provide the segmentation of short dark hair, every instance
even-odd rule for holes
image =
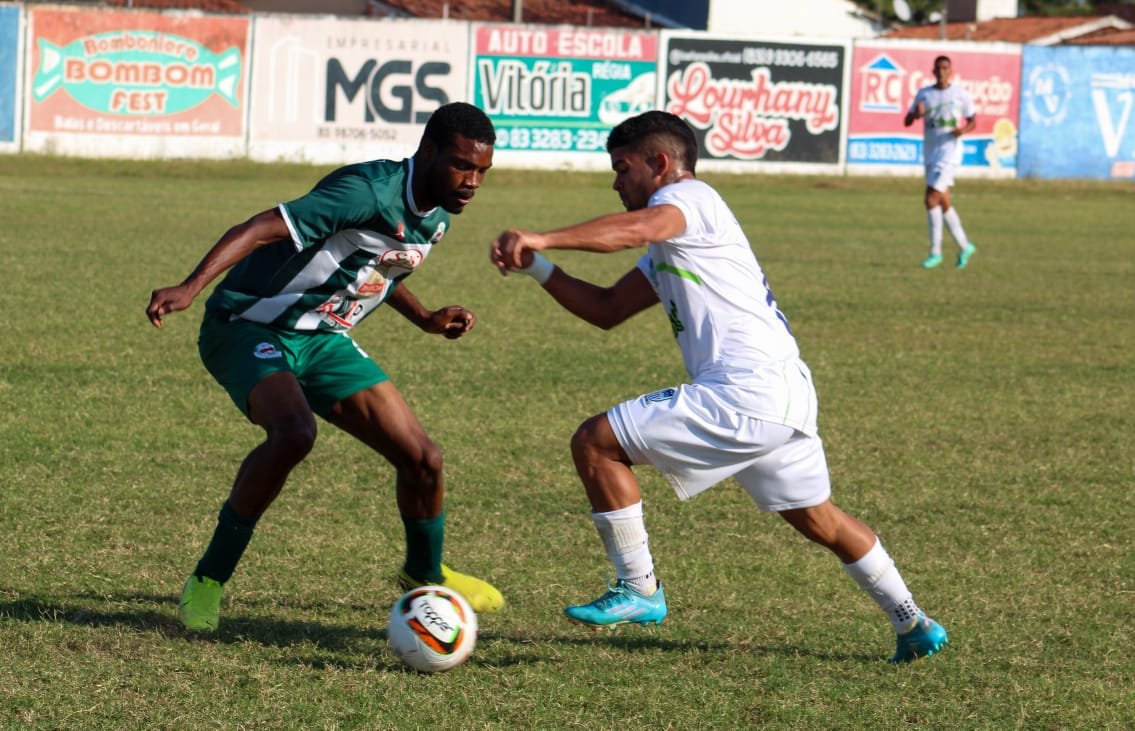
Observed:
[[[496,141],[495,131],[491,122],[485,113],[474,105],[462,102],[452,102],[442,106],[433,112],[426,124],[423,137],[432,141],[439,150],[453,145],[456,135],[461,135],[471,140],[491,145]]]
[[[944,55],[940,55],[935,58],[933,64],[935,68],[940,62],[944,61],[952,66],[952,62],[949,56]]]
[[[670,113],[656,110],[646,112],[623,121],[610,132],[607,142],[608,153],[619,147],[629,147],[642,154],[650,154],[657,151],[656,147],[662,147],[688,171],[694,174],[697,157],[697,143],[693,131],[687,123],[679,117]]]

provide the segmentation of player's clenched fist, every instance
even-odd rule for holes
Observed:
[[[532,262],[532,253],[544,248],[544,237],[540,234],[534,232],[519,230],[506,230],[500,234],[492,244],[490,251],[490,259],[503,276],[509,271],[528,267]]]
[[[183,310],[189,307],[194,298],[192,292],[183,285],[153,290],[151,300],[146,311],[147,316],[153,325],[160,328],[163,323],[162,316],[169,313]]]

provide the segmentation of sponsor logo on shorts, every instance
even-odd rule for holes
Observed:
[[[255,347],[253,355],[259,359],[265,359],[282,358],[283,354],[276,346],[270,343],[262,342]]]
[[[667,388],[646,395],[642,397],[642,402],[644,406],[648,406],[653,403],[660,403],[672,400],[677,392],[676,388]]]

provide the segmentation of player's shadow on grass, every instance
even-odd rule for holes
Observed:
[[[96,628],[117,628],[153,632],[170,639],[186,639],[203,643],[230,644],[251,643],[295,651],[273,660],[279,664],[298,665],[318,669],[372,670],[413,673],[387,653],[385,628],[338,624],[328,620],[289,620],[250,616],[236,611],[226,612],[220,627],[213,633],[204,634],[188,632],[175,617],[177,597],[144,593],[96,593],[90,592],[63,599],[39,596],[0,601],[0,620],[47,623]],[[533,663],[543,658],[517,653],[507,658],[495,658],[490,662],[474,656],[469,664],[498,667]],[[328,607],[308,602],[268,602],[252,600],[249,604],[295,607],[299,604],[316,615]],[[19,594],[0,587],[0,597]],[[371,610],[356,605],[355,609]]]
[[[280,648],[298,648],[295,656],[280,661],[315,668],[406,670],[399,663],[385,660],[386,629],[334,623],[328,620],[288,620],[251,616],[233,611],[227,612],[218,631],[209,634],[189,633],[175,617],[176,597],[145,593],[100,594],[91,592],[75,595],[71,600],[37,597],[0,600],[0,617],[25,622],[46,622],[88,627],[118,627],[158,633],[165,637],[223,644],[253,643]],[[652,651],[687,653],[745,652],[750,654],[796,656],[839,662],[876,662],[878,657],[861,654],[826,652],[798,645],[747,645],[737,648],[729,643],[665,637],[665,630],[625,627],[618,631],[589,632],[583,628],[540,638],[539,644],[616,647],[629,653]],[[469,664],[499,667],[548,661],[542,652],[527,653],[524,648],[538,643],[531,637],[482,630],[481,642],[485,644],[507,643],[517,649],[494,653],[491,662],[474,655]],[[327,607],[298,600],[294,602],[271,602],[271,606],[286,606],[317,614]],[[0,596],[18,593],[0,589]],[[245,603],[254,605],[269,603],[255,600]],[[367,611],[370,607],[352,607]]]
[[[238,612],[227,612],[218,631],[208,634],[190,633],[176,619],[177,597],[142,593],[118,593],[108,594],[82,593],[65,599],[37,596],[5,601],[0,598],[0,617],[27,622],[45,622],[87,627],[115,627],[154,632],[169,638],[180,638],[203,642],[230,644],[249,642],[284,648],[307,644],[319,651],[351,655],[385,644],[385,630],[325,621],[287,620],[254,617]],[[319,664],[319,658],[308,657],[303,660],[306,664]],[[344,667],[359,664],[344,660]],[[335,663],[324,659],[322,664],[329,666]]]
[[[547,640],[562,644],[613,647],[629,652],[656,651],[690,653],[737,652],[756,655],[780,655],[794,657],[804,657],[836,662],[855,662],[878,663],[879,656],[860,653],[827,652],[811,647],[787,644],[747,644],[740,646],[731,643],[686,639],[669,639],[663,636],[664,629],[646,629],[624,626],[615,631],[605,630],[593,632],[580,628],[582,634],[576,637],[561,635]]]

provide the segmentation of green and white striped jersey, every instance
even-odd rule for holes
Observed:
[[[399,281],[414,272],[447,231],[451,216],[441,207],[422,212],[415,205],[410,184],[413,174],[413,158],[400,161],[380,160],[343,166],[326,176],[304,197],[278,206],[292,237],[262,246],[231,269],[206,302],[207,310],[291,330],[320,330],[347,331],[374,310],[389,296]]]

